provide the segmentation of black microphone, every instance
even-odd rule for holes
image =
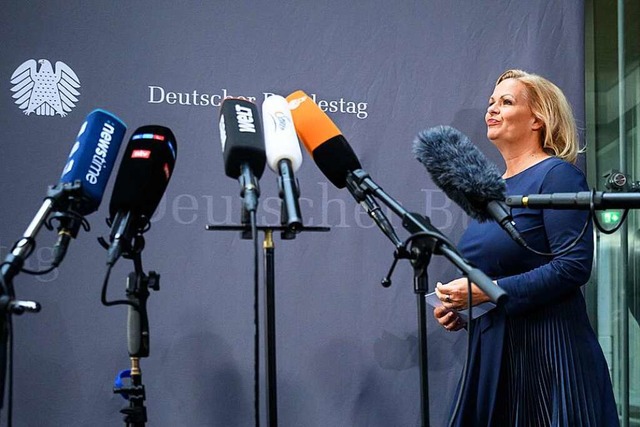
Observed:
[[[243,218],[245,212],[256,212],[260,191],[258,182],[264,171],[266,163],[266,158],[263,131],[257,106],[252,102],[242,99],[228,98],[223,101],[220,111],[219,126],[226,175],[239,180],[241,187],[241,196],[243,200]]]
[[[413,144],[413,152],[416,157],[426,168],[435,184],[451,199],[456,203],[471,217],[481,222],[492,220],[496,222],[509,234],[512,239],[523,247],[529,247],[516,228],[509,207],[504,203],[505,198],[506,184],[495,165],[489,162],[486,158],[466,136],[456,129],[448,126],[438,126],[420,132]]]
[[[282,217],[282,223],[293,233],[298,232],[302,226],[302,216],[300,212],[299,201],[300,192],[298,182],[294,174],[300,167],[302,163],[302,155],[291,113],[286,99],[278,95],[271,95],[262,103],[262,110],[264,130],[264,139],[268,166],[279,175],[279,194],[283,202]]]
[[[151,217],[155,211],[166,189],[173,172],[177,153],[177,146],[175,137],[170,129],[162,126],[152,125],[138,128],[131,137],[123,156],[116,179],[110,203],[110,216],[108,221],[112,227],[109,244],[107,265],[113,265],[124,252],[132,249],[131,240],[146,231]]]

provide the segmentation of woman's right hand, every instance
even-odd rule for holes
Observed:
[[[442,326],[449,331],[456,331],[462,329],[466,324],[455,310],[447,308],[443,306],[439,306],[434,308],[434,316],[438,323]]]

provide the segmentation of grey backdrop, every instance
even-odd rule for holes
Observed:
[[[220,0],[172,2],[3,1],[0,19],[0,179],[0,253],[3,258],[37,212],[48,186],[56,183],[83,118],[94,108],[108,109],[129,125],[125,142],[137,127],[149,124],[168,125],[176,135],[179,150],[175,173],[146,238],[144,268],[161,273],[161,290],[150,296],[151,354],[142,364],[150,426],[249,426],[253,424],[253,317],[252,246],[235,233],[204,231],[206,224],[237,224],[240,214],[239,184],[224,176],[217,124],[218,107],[210,105],[179,105],[179,94],[204,94],[216,103],[225,94],[255,97],[259,104],[267,92],[287,95],[298,88],[336,105],[337,111],[329,111],[373,178],[408,209],[424,213],[451,239],[458,240],[468,218],[433,185],[422,166],[412,158],[411,143],[420,130],[440,124],[452,125],[469,135],[494,162],[500,157],[484,136],[483,114],[496,77],[506,68],[516,67],[546,75],[566,91],[579,119],[583,117],[583,2],[570,1],[380,1],[306,0],[269,2]],[[416,305],[410,264],[401,261],[388,290],[378,284],[392,262],[393,248],[347,193],[331,186],[307,155],[299,173],[305,224],[331,226],[331,233],[306,233],[289,242],[275,238],[279,414],[281,426],[419,426]],[[111,391],[116,372],[129,366],[126,343],[126,307],[102,307],[99,296],[107,255],[95,239],[109,231],[104,222],[113,183],[112,176],[99,211],[88,217],[93,227],[73,241],[64,263],[46,277],[16,276],[17,296],[42,302],[42,313],[15,318],[15,369],[14,426],[110,426],[123,424],[119,410],[127,403]],[[79,101],[66,118],[24,114],[12,100],[10,76],[25,60],[40,58],[67,63],[81,80]],[[431,423],[443,426],[463,362],[466,334],[443,332],[430,317],[428,324]],[[266,225],[279,222],[276,176],[268,169],[263,176],[259,222]],[[28,267],[43,268],[49,260],[54,234],[43,229]],[[126,274],[133,269],[129,260],[120,260],[111,276],[109,298],[124,298]],[[445,259],[436,256],[430,266],[430,287],[457,274]],[[264,388],[259,403],[265,409]]]

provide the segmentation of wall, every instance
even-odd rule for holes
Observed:
[[[144,268],[161,273],[161,290],[150,295],[151,356],[141,361],[151,426],[245,426],[253,424],[253,315],[252,246],[235,232],[205,232],[205,224],[236,224],[240,219],[239,184],[224,176],[217,122],[219,100],[226,95],[253,97],[259,104],[269,92],[286,95],[300,88],[322,101],[372,177],[408,209],[428,215],[435,226],[456,241],[469,219],[435,187],[411,153],[411,143],[420,130],[447,123],[463,131],[496,163],[500,157],[484,136],[483,114],[496,77],[507,68],[520,68],[550,77],[567,93],[580,121],[583,116],[583,5],[572,0],[540,2],[482,1],[263,1],[217,1],[57,2],[4,2],[0,23],[3,41],[0,45],[0,130],[0,254],[4,257],[34,216],[49,185],[55,184],[84,116],[99,107],[121,116],[131,131],[146,124],[168,125],[175,133],[179,147],[175,173],[145,237]],[[392,287],[385,289],[378,284],[392,262],[393,248],[346,191],[334,188],[306,155],[299,173],[305,224],[332,227],[329,233],[303,233],[294,240],[275,241],[279,417],[282,426],[414,426],[420,424],[416,305],[410,265],[402,260],[394,274]],[[93,227],[73,241],[63,265],[41,278],[21,274],[14,280],[18,298],[38,300],[44,307],[39,314],[15,317],[14,422],[21,426],[111,426],[122,421],[118,412],[127,402],[111,392],[116,372],[129,366],[126,343],[126,307],[103,307],[99,301],[106,255],[95,239],[110,232],[105,223],[112,180],[99,211],[87,218]],[[25,115],[12,100],[10,76],[27,59],[62,61],[80,78],[79,99],[66,117]],[[443,425],[464,360],[466,335],[442,330],[428,317],[431,424]],[[279,223],[276,177],[268,170],[263,176],[259,223]],[[35,269],[47,266],[55,233],[43,230],[27,266]],[[120,260],[109,282],[109,298],[123,298],[131,262]],[[429,267],[430,287],[457,274],[445,258],[434,257]],[[404,238],[399,218],[392,218]],[[264,388],[259,402],[264,412]]]

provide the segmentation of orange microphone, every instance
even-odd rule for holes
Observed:
[[[361,168],[360,162],[353,150],[332,120],[325,114],[305,92],[298,90],[287,97],[297,135],[323,174],[338,188],[345,188],[347,175],[353,171]]]

